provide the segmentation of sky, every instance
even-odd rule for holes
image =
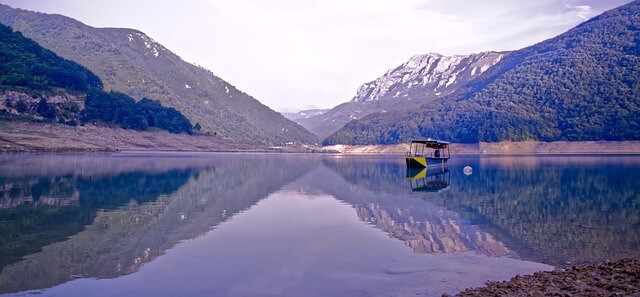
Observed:
[[[34,11],[63,14],[95,27],[124,27],[142,31],[186,61],[208,69],[218,76],[276,111],[294,111],[311,108],[330,108],[350,100],[360,85],[373,80],[406,61],[414,55],[434,52],[446,55],[466,54],[488,51],[516,50],[555,36],[606,10],[632,1],[628,0],[392,0],[190,0],[186,1],[144,0],[0,0],[3,4]]]

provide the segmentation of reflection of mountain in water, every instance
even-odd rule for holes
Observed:
[[[425,200],[455,212],[477,225],[525,259],[560,266],[566,263],[599,262],[607,259],[627,257],[640,257],[640,204],[637,192],[640,187],[640,170],[638,159],[619,157],[560,157],[532,158],[522,157],[502,158],[473,158],[460,160],[462,165],[450,164],[451,176],[451,186],[448,191],[441,193],[412,193],[410,197],[421,197]],[[386,188],[388,193],[398,193],[409,190],[402,180],[403,174],[381,174],[381,172],[399,172],[404,168],[401,162],[395,162],[396,169],[389,168],[392,164],[388,161],[381,164],[377,174],[374,162],[360,167],[356,161],[351,169],[346,162],[339,159],[325,159],[324,163],[354,185],[376,191]],[[473,165],[473,175],[465,176],[461,171],[464,165]],[[401,224],[415,224],[414,220],[406,217]],[[403,210],[397,209],[385,213],[394,213],[397,217]],[[383,216],[380,212],[373,217]]]
[[[131,201],[138,203],[152,201],[160,195],[173,193],[189,179],[190,171],[172,171],[161,174],[146,175],[141,173],[124,173],[116,176],[93,179],[86,179],[81,176],[27,177],[12,179],[6,177],[0,178],[0,183],[3,189],[0,193],[1,208],[0,215],[0,237],[4,239],[0,244],[0,267],[17,262],[25,255],[40,251],[42,247],[65,239],[70,235],[78,233],[87,225],[91,224],[100,210],[117,208]]]
[[[476,253],[492,257],[508,255],[510,252],[502,242],[498,241],[490,234],[481,230],[455,214],[429,205],[403,205],[404,207],[370,203],[371,204],[355,204],[358,215],[361,219],[388,233],[392,237],[402,240],[417,253],[427,253],[431,254],[472,251]],[[398,201],[394,199],[388,202],[392,203]],[[401,197],[398,199],[406,199]]]
[[[556,159],[501,159],[473,158],[449,163],[450,185],[445,193],[413,192],[407,182],[404,162],[396,158],[341,158],[298,155],[218,154],[158,154],[152,158],[135,154],[93,155],[42,155],[0,156],[0,230],[3,268],[0,274],[0,292],[15,292],[54,286],[78,277],[110,278],[134,272],[181,241],[198,237],[285,186],[311,195],[325,193],[353,206],[360,219],[403,241],[417,253],[442,253],[468,251],[490,256],[500,256],[514,253],[527,259],[557,265],[566,262],[590,262],[625,256],[640,257],[640,204],[637,193],[640,181],[629,176],[640,176],[638,163],[629,167],[624,162],[611,166],[580,162],[562,163]],[[463,165],[470,165],[474,168],[472,176],[463,176]]]
[[[403,241],[417,253],[442,253],[470,251],[489,256],[502,256],[511,253],[502,243],[496,240],[489,234],[472,225],[457,214],[414,197],[407,197],[407,189],[403,195],[402,190],[396,187],[390,188],[390,193],[378,191],[384,184],[380,184],[378,179],[372,177],[395,177],[395,181],[406,186],[403,167],[393,168],[395,163],[380,163],[383,170],[375,172],[375,162],[360,162],[350,163],[346,160],[325,158],[324,162],[325,166],[319,168],[297,183],[307,184],[306,188],[318,188],[322,191],[354,206],[360,219],[387,233],[391,236]],[[345,178],[335,173],[340,168],[348,169],[349,173],[363,173],[363,176],[349,176]],[[349,181],[365,181],[364,185],[376,185],[374,191],[355,185]],[[394,176],[380,172],[395,172]],[[328,170],[327,167],[335,170]]]
[[[30,204],[34,206],[79,206],[79,193],[74,186],[75,182],[73,176],[60,176],[52,179],[47,177],[31,177],[15,178],[9,179],[0,177],[0,209],[4,209],[15,208],[26,204]]]
[[[141,266],[160,255],[180,241],[197,237],[236,214],[250,207],[266,196],[309,170],[308,166],[298,166],[301,156],[281,156],[241,155],[231,155],[168,157],[157,156],[151,160],[142,156],[132,159],[105,158],[105,167],[114,167],[113,163],[125,162],[130,164],[122,165],[125,172],[136,169],[134,163],[144,164],[154,162],[154,168],[144,172],[161,172],[165,170],[166,179],[154,178],[154,174],[139,172],[111,175],[119,171],[96,167],[94,172],[78,172],[74,186],[80,197],[80,206],[68,206],[60,212],[82,212],[85,205],[94,215],[77,222],[78,228],[61,233],[58,242],[44,246],[40,252],[26,256],[22,261],[4,267],[0,276],[0,292],[14,292],[49,287],[69,281],[74,277],[110,278],[134,272]],[[47,228],[41,227],[43,232],[56,232],[58,225]],[[48,170],[49,179],[58,180],[54,170]],[[121,175],[135,178],[128,181],[117,177]],[[72,167],[60,171],[68,175]],[[62,242],[61,236],[70,237]],[[14,212],[17,208],[2,211]]]
[[[472,176],[462,176],[460,169],[455,179],[457,190],[442,196],[429,196],[428,200],[456,211],[471,212],[471,216],[491,223],[484,228],[506,242],[524,258],[559,266],[570,263],[592,263],[624,257],[640,257],[640,201],[637,191],[640,187],[638,159],[630,165],[623,163],[606,165],[604,157],[591,158],[578,158],[583,162],[566,163],[560,159],[542,160],[522,160],[528,164],[512,160],[510,164],[505,164],[509,159],[494,160],[490,159],[481,160],[480,170],[474,169]]]

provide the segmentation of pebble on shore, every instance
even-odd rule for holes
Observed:
[[[612,261],[594,265],[580,266],[575,266],[562,270],[547,271],[534,273],[533,275],[517,276],[508,281],[488,282],[486,286],[463,291],[454,296],[636,296],[640,297],[640,259],[624,259],[616,261]],[[442,296],[451,296],[446,293]]]

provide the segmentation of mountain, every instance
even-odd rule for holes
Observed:
[[[398,111],[372,115],[366,118],[351,122],[342,129],[326,139],[325,144],[347,143],[352,144],[398,143],[414,138],[436,138],[459,142],[484,142],[536,140],[547,141],[640,140],[640,41],[640,0],[628,4],[606,12],[581,24],[565,33],[534,45],[511,53],[481,75],[436,104],[411,111]]]
[[[284,117],[290,120],[295,121],[312,117],[321,115],[328,111],[330,109],[307,109],[309,110],[304,110],[296,112],[280,112]]]
[[[431,103],[446,95],[450,94],[484,72],[503,58],[508,53],[504,52],[484,52],[476,54],[466,55],[445,56],[435,53],[414,56],[410,60],[395,68],[390,70],[382,76],[371,82],[365,84],[358,88],[356,95],[349,102],[339,105],[325,113],[317,116],[294,119],[299,123],[312,132],[323,138],[333,133],[353,119],[359,119],[373,113],[415,108]]]
[[[159,100],[162,104],[176,109],[188,117],[192,123],[199,123],[203,131],[241,142],[255,144],[280,144],[297,141],[311,143],[318,142],[316,137],[299,125],[287,119],[207,70],[186,62],[142,32],[130,29],[108,28],[93,28],[68,17],[32,12],[0,5],[0,22],[13,28],[64,58],[75,61],[86,67],[101,78],[106,89],[121,92],[139,100],[145,97]]]
[[[101,80],[89,70],[74,62],[61,58],[51,51],[43,48],[34,41],[4,25],[0,24],[0,101],[0,115],[7,119],[20,118],[40,119],[75,126],[79,122],[84,123],[95,120],[137,130],[147,130],[150,126],[176,133],[192,133],[192,125],[181,113],[172,108],[166,108],[158,102],[144,98],[137,103],[127,95],[113,92],[104,92]]]

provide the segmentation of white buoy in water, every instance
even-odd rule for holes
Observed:
[[[472,174],[473,172],[473,170],[471,166],[465,166],[463,169],[464,174],[468,176]]]

